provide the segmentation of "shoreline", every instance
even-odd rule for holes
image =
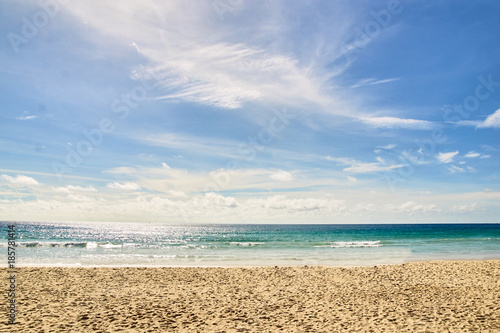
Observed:
[[[476,259],[439,259],[406,261],[401,263],[389,263],[362,265],[328,265],[308,264],[286,265],[276,265],[272,264],[266,265],[219,265],[221,266],[213,265],[200,266],[192,265],[113,265],[84,265],[77,266],[47,265],[43,266],[29,265],[17,265],[16,268],[155,268],[153,269],[160,268],[263,268],[282,267],[286,268],[303,267],[314,267],[337,268],[354,268],[392,266],[398,266],[413,263],[456,262],[471,262],[494,261],[500,261],[500,257],[496,258],[490,258],[484,259],[480,258]],[[5,265],[0,266],[0,270],[6,269]]]
[[[395,332],[444,331],[448,332],[481,331],[500,331],[500,260],[436,260],[401,264],[354,267],[309,266],[217,267],[17,267],[17,323],[11,326],[0,322],[0,331],[22,332],[29,331],[92,331],[101,332],[118,331],[163,332],[279,332],[384,331]],[[2,301],[6,305],[6,283],[0,286]],[[4,278],[7,270],[3,268],[2,272]]]

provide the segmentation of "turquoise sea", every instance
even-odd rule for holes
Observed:
[[[294,225],[169,225],[157,223],[126,223],[70,222],[64,223],[8,222],[0,222],[1,231],[0,246],[7,247],[7,225],[14,224],[16,232],[16,265],[21,266],[235,266],[310,265],[353,266],[389,264],[396,264],[412,261],[450,259],[500,259],[500,224],[430,224]],[[1,266],[7,266],[7,256]]]

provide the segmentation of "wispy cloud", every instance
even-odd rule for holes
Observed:
[[[411,215],[417,213],[427,213],[438,212],[441,210],[434,204],[420,204],[413,201],[409,201],[409,202],[404,203],[396,207],[397,210],[407,213]]]
[[[250,102],[276,103],[280,105],[308,103],[323,105],[332,105],[332,99],[323,91],[322,86],[326,78],[315,74],[309,64],[303,63],[291,54],[274,47],[266,47],[266,43],[247,43],[242,29],[233,27],[229,28],[220,20],[210,3],[196,5],[196,12],[191,9],[193,2],[179,1],[155,3],[156,11],[144,10],[144,6],[134,1],[125,1],[126,5],[101,4],[99,14],[95,13],[94,6],[84,3],[67,9],[99,33],[88,37],[100,42],[109,38],[135,49],[144,59],[143,65],[135,68],[131,75],[134,80],[149,80],[153,77],[158,87],[155,92],[158,99],[162,100],[187,102],[227,109],[237,109]],[[265,30],[265,26],[253,25],[252,29],[261,29]],[[139,11],[143,15],[130,15]]]
[[[55,188],[53,189],[57,192],[69,193],[73,191],[90,192],[96,192],[97,190],[95,187],[91,186],[84,187],[71,185],[66,185],[68,186]]]
[[[362,173],[383,172],[390,171],[405,166],[400,164],[396,165],[387,165],[380,163],[364,163],[358,162],[360,163],[356,163],[349,167],[342,169],[346,171],[354,173]]]
[[[131,167],[115,167],[115,168],[104,170],[103,173],[108,174],[123,174],[127,175],[128,174],[132,174],[136,172],[136,169]]]
[[[136,184],[144,191],[150,191],[173,195],[173,191],[179,191],[190,194],[208,191],[234,191],[243,192],[248,191],[254,193],[257,191],[266,191],[277,189],[319,185],[329,183],[323,179],[303,179],[297,180],[294,174],[298,171],[289,171],[278,169],[237,169],[229,170],[222,168],[207,172],[199,171],[190,171],[182,169],[157,167],[159,168],[141,168],[126,170],[128,169],[117,168],[122,176],[132,180]],[[118,174],[114,168],[105,172],[112,174]],[[120,187],[116,184],[113,188]]]
[[[275,173],[270,175],[271,178],[275,180],[284,182],[285,181],[292,181],[294,178],[293,174],[289,172],[281,170],[279,170],[279,171]]]
[[[364,86],[376,85],[386,83],[392,82],[400,80],[400,78],[394,78],[384,79],[380,80],[375,78],[366,78],[361,80],[360,80],[353,85],[352,88],[356,88]]]
[[[474,203],[470,204],[465,204],[457,205],[453,205],[450,209],[451,212],[462,213],[469,213],[474,211],[477,210],[478,206],[477,203]]]
[[[338,212],[346,210],[343,200],[339,200],[328,198],[289,198],[284,195],[279,195],[277,196],[272,196],[265,199],[256,200],[252,200],[250,204],[256,204],[266,208],[274,209],[278,210],[299,211],[307,211],[322,210],[327,208],[330,210],[334,210]]]
[[[366,124],[377,128],[398,129],[428,130],[434,128],[435,124],[429,121],[412,119],[408,119],[393,117],[361,117],[357,119]]]
[[[477,172],[476,169],[470,166],[459,167],[455,165],[451,165],[446,167],[448,171],[452,174],[459,173],[467,173],[465,172],[471,173],[475,173]]]
[[[467,158],[475,158],[480,156],[481,154],[474,151],[472,151],[468,153],[464,156]]]
[[[396,146],[396,144],[387,144],[389,145],[382,146],[378,146],[375,148],[381,149],[390,150],[395,148]]]
[[[342,165],[346,165],[347,167],[343,169],[343,171],[355,173],[365,173],[384,172],[393,170],[405,166],[401,164],[390,164],[380,158],[377,159],[377,162],[361,162],[354,159],[348,158],[337,158],[328,156],[324,159],[335,162]]]
[[[454,151],[456,152],[449,152],[445,153],[441,152],[435,157],[442,163],[449,163],[453,162],[455,155],[456,157],[459,153],[459,151]]]
[[[177,133],[159,133],[152,135],[138,135],[132,138],[144,143],[154,146],[165,147],[181,151],[189,151],[190,153],[194,153],[213,156],[219,156],[236,159],[245,157],[237,153],[239,145],[242,143],[234,140],[229,140],[185,134]]]
[[[383,152],[384,151],[391,150],[395,148],[397,146],[394,144],[387,144],[389,145],[382,146],[378,146],[372,151],[376,154],[379,154]]]
[[[358,162],[355,159],[342,157],[336,157],[326,156],[325,159],[326,160],[338,163],[338,164],[349,165],[356,163]]]
[[[326,103],[328,98],[321,94],[320,83],[308,72],[307,68],[302,68],[295,59],[261,49],[253,48],[243,44],[237,44],[233,45],[224,43],[205,45],[201,41],[198,45],[188,44],[179,46],[174,54],[167,57],[165,53],[146,47],[137,48],[141,53],[157,65],[143,70],[136,71],[135,77],[139,79],[146,78],[151,75],[159,81],[161,87],[164,92],[158,99],[175,100],[190,102],[230,109],[240,108],[247,102],[255,101],[281,103],[290,103],[288,101],[302,102]]]
[[[106,186],[111,189],[123,190],[127,191],[131,191],[140,190],[141,188],[138,184],[131,182],[124,182],[122,183],[118,182],[114,182],[112,183],[108,183]]]
[[[30,120],[38,118],[38,116],[34,115],[30,115],[26,116],[20,116],[16,117],[16,120]]]

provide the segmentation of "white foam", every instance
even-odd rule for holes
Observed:
[[[120,248],[123,246],[119,244],[115,244],[107,243],[105,244],[99,245],[100,247],[105,248]]]
[[[250,246],[265,245],[265,243],[263,242],[231,242],[230,244],[234,246],[246,246],[246,247]]]
[[[356,247],[378,247],[382,246],[379,241],[353,241],[349,242],[332,242],[330,246],[330,247],[335,248],[340,248],[351,247],[349,248]]]
[[[16,246],[23,247],[85,247],[87,243],[83,242],[39,242],[35,241],[33,242],[18,242],[17,241]],[[2,244],[2,248],[4,246],[3,245],[7,246],[7,244]]]

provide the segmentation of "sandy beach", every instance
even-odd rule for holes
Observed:
[[[185,268],[18,268],[16,301],[17,305],[17,324],[8,326],[5,306],[0,326],[0,332],[265,332],[500,332],[500,261],[464,261],[442,262],[436,261],[387,266],[342,268],[330,267]],[[2,303],[7,304],[7,283],[2,283]],[[6,282],[6,270],[2,269],[4,278]]]

